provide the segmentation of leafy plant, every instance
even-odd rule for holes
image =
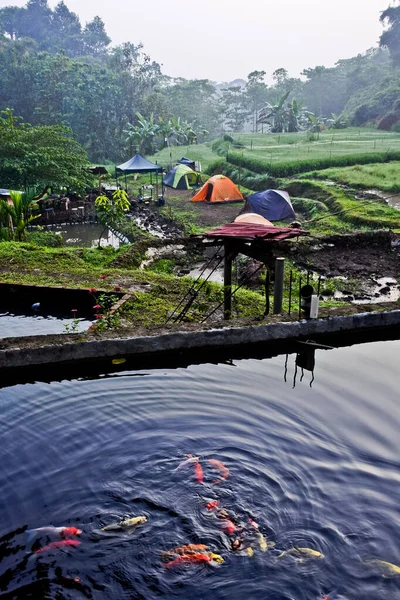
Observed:
[[[10,236],[12,240],[22,241],[26,236],[25,232],[27,225],[42,215],[38,214],[34,215],[32,213],[37,204],[38,200],[34,193],[30,191],[22,192],[10,191],[10,203],[5,200],[0,200],[1,208],[10,218],[9,226],[10,230]]]
[[[95,204],[99,220],[104,228],[100,234],[98,244],[100,247],[101,238],[108,227],[115,227],[123,217],[126,211],[130,209],[130,204],[127,192],[119,188],[118,190],[114,191],[112,197],[112,201],[107,195],[100,195],[95,200]]]

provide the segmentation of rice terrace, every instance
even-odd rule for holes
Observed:
[[[334,10],[289,0],[276,5],[254,1],[242,7],[204,0],[200,11],[156,0],[149,10],[116,0],[92,15],[90,3],[17,0],[16,6],[0,2],[0,429],[0,600],[44,599],[327,600],[392,600],[400,596],[399,445],[400,255],[400,0],[338,0]]]

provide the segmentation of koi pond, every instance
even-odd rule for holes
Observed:
[[[186,368],[132,371],[121,361],[100,377],[69,380],[68,370],[62,382],[23,384],[0,389],[1,422],[0,473],[0,598],[146,599],[251,600],[394,600],[400,593],[400,536],[399,371],[400,341],[386,341],[329,350],[316,350],[314,372],[300,369],[309,365],[292,354],[261,360],[250,359],[190,366]]]

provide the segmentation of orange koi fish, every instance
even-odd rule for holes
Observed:
[[[196,462],[194,465],[194,471],[195,479],[196,479],[198,483],[203,483],[204,479],[204,475],[203,470],[199,462]]]
[[[172,561],[166,563],[165,567],[168,568],[177,566],[181,564],[197,564],[205,562],[209,563],[213,561],[220,563],[224,562],[223,558],[219,555],[209,552],[211,553],[201,553],[185,554],[176,558]]]
[[[49,550],[68,547],[75,547],[79,546],[81,542],[77,540],[72,540],[66,539],[68,540],[65,540],[53,542],[39,549],[34,551],[34,554],[42,553],[47,551]]]
[[[33,537],[37,535],[54,535],[56,534],[63,538],[67,538],[71,537],[75,535],[80,535],[83,531],[74,527],[57,527],[49,526],[47,527],[43,527],[27,530],[28,536]]]
[[[213,500],[206,504],[206,509],[208,510],[212,510],[219,507],[219,501],[217,500]]]
[[[224,480],[226,480],[229,475],[229,470],[221,461],[214,459],[208,459],[207,462],[219,472],[221,476],[221,478],[213,481],[212,484],[218,484],[222,482]]]
[[[187,544],[167,551],[163,551],[161,554],[164,556],[169,556],[175,554],[181,555],[194,554],[206,550],[207,546],[203,544]]]

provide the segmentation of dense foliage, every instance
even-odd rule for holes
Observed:
[[[71,130],[65,127],[55,125],[49,126],[33,126],[25,124],[15,117],[10,109],[0,113],[0,178],[2,186],[13,189],[25,188],[41,186],[67,187],[75,191],[85,188],[91,181],[87,168],[89,164],[85,152],[73,138]]]
[[[8,6],[0,10],[0,111],[10,107],[28,123],[34,126],[65,126],[71,128],[74,137],[85,149],[93,162],[121,161],[137,149],[149,153],[170,144],[182,144],[220,137],[223,131],[296,131],[306,128],[317,132],[324,126],[343,127],[348,123],[359,125],[372,122],[387,128],[399,127],[400,115],[394,105],[400,96],[400,6],[391,7],[382,13],[381,20],[386,29],[380,38],[380,46],[350,59],[340,60],[331,68],[320,66],[304,69],[302,78],[292,78],[283,67],[273,73],[273,86],[265,84],[265,71],[252,71],[246,81],[238,80],[229,84],[217,84],[207,80],[188,80],[168,77],[161,72],[161,67],[144,52],[141,44],[126,43],[112,48],[103,22],[98,16],[83,26],[76,14],[70,11],[62,0],[51,10],[46,0],[28,0],[25,7]],[[157,133],[149,133],[149,123],[157,124]],[[186,136],[176,135],[176,122],[182,132],[186,128]],[[141,137],[144,122],[148,140]]]

